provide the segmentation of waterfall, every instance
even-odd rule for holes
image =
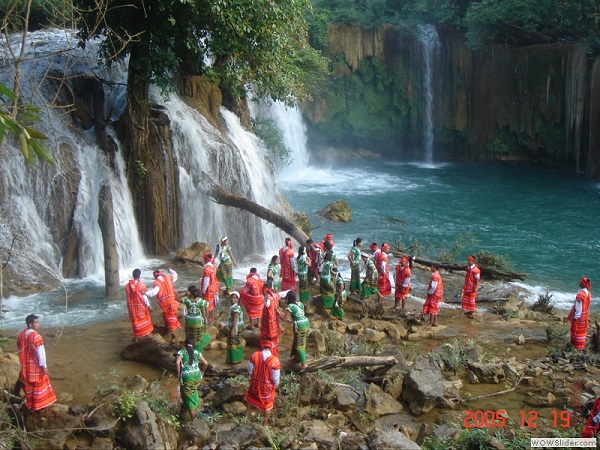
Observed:
[[[26,168],[14,137],[9,136],[2,147],[4,161],[0,168],[0,247],[6,250],[17,236],[9,267],[32,285],[45,283],[49,271],[58,278],[66,266],[70,267],[69,272],[80,277],[92,277],[103,281],[103,245],[98,219],[98,197],[101,186],[108,184],[112,192],[119,263],[121,267],[130,266],[144,257],[133,213],[133,208],[124,169],[125,165],[118,145],[112,160],[96,145],[93,130],[83,131],[74,125],[66,108],[56,107],[57,85],[48,74],[59,76],[74,77],[83,73],[99,73],[103,71],[90,61],[97,61],[94,45],[86,51],[77,48],[73,33],[57,30],[46,30],[28,34],[26,59],[23,64],[22,101],[41,107],[42,120],[34,126],[51,138],[46,143],[57,161],[54,165],[37,162],[35,168]],[[12,73],[7,67],[0,72],[0,79],[6,86],[12,86]],[[71,246],[70,258],[65,259],[66,249]],[[2,262],[7,260],[7,253],[1,253]],[[125,73],[114,73],[124,81]],[[118,107],[108,104],[107,108],[113,110]],[[11,41],[14,50],[18,41]],[[3,56],[8,57],[4,46]]]
[[[290,151],[292,156],[292,160],[290,164],[282,170],[280,174],[282,178],[289,176],[297,176],[307,168],[309,161],[309,155],[307,149],[307,134],[302,115],[298,107],[289,107],[279,101],[262,100],[253,111],[253,117],[264,116],[272,119],[280,130],[282,131],[285,145]],[[250,104],[254,106],[254,101]]]
[[[259,138],[242,128],[238,116],[221,107],[221,113],[227,128],[227,133],[223,133],[210,124],[198,111],[185,104],[178,95],[172,95],[166,102],[155,92],[152,99],[162,102],[170,119],[173,147],[178,165],[181,245],[186,246],[196,241],[201,241],[216,245],[222,236],[228,235],[236,255],[256,255],[279,248],[283,239],[282,233],[273,226],[244,211],[217,205],[209,199],[203,187],[202,173],[206,173],[213,181],[235,194],[244,196],[263,206],[280,212],[278,195],[268,162],[268,156]]]
[[[438,33],[433,25],[429,24],[425,25],[419,25],[419,40],[422,50],[423,66],[423,140],[425,157],[425,161],[428,165],[433,163],[434,124],[433,118],[434,110],[434,89],[433,84],[435,67],[441,52],[441,45]]]

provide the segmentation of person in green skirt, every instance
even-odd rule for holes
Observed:
[[[360,290],[361,281],[360,280],[360,275],[361,249],[363,241],[362,238],[359,237],[353,241],[353,246],[348,255],[348,259],[350,264],[351,270],[350,288],[349,289],[352,294],[359,294]]]
[[[309,267],[311,263],[307,250],[305,246],[300,246],[298,251],[297,264],[297,270],[299,290],[299,298],[302,303],[307,303],[310,301],[309,278],[308,271],[309,273]]]
[[[190,420],[193,420],[200,403],[200,399],[198,391],[202,378],[204,372],[209,365],[202,355],[202,353],[194,349],[194,342],[190,339],[186,339],[185,344],[185,348],[178,351],[176,360],[177,376],[180,383],[180,389],[182,398],[189,413]]]
[[[211,338],[207,331],[206,322],[208,302],[202,298],[200,291],[195,285],[190,285],[187,290],[176,299],[179,302],[184,304],[186,308],[185,321],[185,329],[186,339],[191,339],[194,343],[194,349],[202,353],[205,346],[211,344]]]
[[[333,267],[331,270],[333,278],[333,283],[335,287],[335,297],[334,304],[331,310],[331,316],[341,319],[344,317],[345,313],[343,306],[347,297],[344,280],[336,267]]]
[[[302,369],[306,369],[308,366],[306,362],[306,345],[310,324],[309,320],[305,317],[304,306],[301,302],[297,302],[296,296],[293,291],[288,291],[286,295],[287,304],[285,318],[288,323],[293,323],[294,331],[294,338],[290,355],[293,360],[300,362]]]
[[[374,262],[368,254],[362,251],[361,258],[365,265],[366,273],[365,277],[361,285],[360,298],[364,300],[364,299],[368,299],[373,295],[377,295],[380,300],[382,297],[378,290],[377,285],[378,273]]]
[[[335,289],[331,274],[331,268],[333,267],[332,254],[330,251],[325,253],[324,257],[319,270],[320,278],[320,293],[324,309],[331,309],[334,302]]]
[[[230,296],[231,307],[228,322],[229,332],[227,342],[227,357],[226,362],[232,364],[240,363],[243,359],[243,353],[245,345],[245,342],[241,334],[244,328],[243,317],[243,312],[239,300],[240,296],[238,292],[234,291]]]
[[[229,295],[233,288],[233,284],[232,267],[233,265],[237,266],[231,247],[229,244],[228,237],[224,236],[221,240],[218,252],[217,252],[220,262],[217,271],[217,277],[219,281],[225,284],[225,289],[224,294]]]
[[[271,259],[270,263],[267,270],[267,280],[271,278],[273,292],[278,292],[280,289],[281,281],[279,277],[279,269],[280,259],[278,255],[274,255]]]

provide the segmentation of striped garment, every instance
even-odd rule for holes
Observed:
[[[128,314],[131,322],[134,335],[134,338],[142,337],[151,333],[154,329],[151,318],[149,309],[147,305],[147,299],[143,298],[147,288],[139,279],[133,279],[128,282],[125,288],[127,299]]]
[[[245,398],[249,404],[263,411],[267,411],[273,408],[276,396],[276,389],[279,383],[279,379],[281,367],[279,359],[267,349],[253,353],[248,362],[248,371],[250,375],[250,384]]]

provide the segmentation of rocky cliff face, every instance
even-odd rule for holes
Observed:
[[[469,50],[459,32],[449,29],[438,29],[442,50],[440,60],[435,63],[432,90],[435,100],[432,114],[436,154],[451,158],[479,160],[522,160],[565,165],[592,178],[600,178],[600,150],[596,150],[599,137],[596,130],[600,112],[599,73],[597,61],[591,61],[582,46],[574,44],[554,44],[519,47],[493,47],[478,51]],[[331,25],[328,53],[336,62],[333,88],[305,108],[311,127],[312,138],[327,144],[357,145],[409,157],[418,157],[418,151],[408,149],[421,147],[424,110],[423,58],[417,33],[388,27],[378,30],[361,30],[356,27]]]

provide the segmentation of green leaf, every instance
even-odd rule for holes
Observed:
[[[14,92],[7,88],[4,84],[0,83],[0,94],[5,96],[9,98],[11,100],[15,100],[16,98],[16,94],[15,96]]]
[[[51,152],[46,146],[36,139],[29,140],[30,149],[42,160],[52,164],[54,164],[55,161]]]
[[[30,138],[41,139],[48,139],[48,137],[39,131],[33,128],[29,127],[24,127],[25,129],[28,133]]]

